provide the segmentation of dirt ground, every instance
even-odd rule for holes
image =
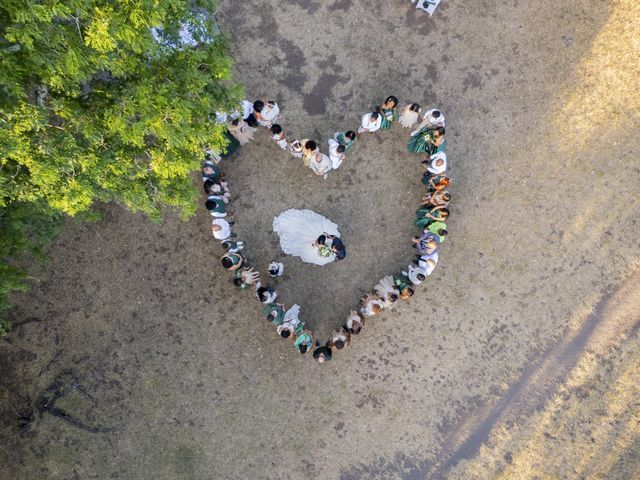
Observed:
[[[638,395],[640,304],[640,66],[640,3],[633,1],[458,2],[443,0],[433,18],[414,9],[408,0],[224,1],[219,9],[220,25],[233,39],[237,75],[250,97],[270,96],[280,103],[288,133],[325,141],[337,129],[357,126],[360,115],[389,93],[427,107],[438,105],[446,114],[449,170],[454,182],[450,231],[437,269],[415,297],[372,321],[346,352],[322,367],[294,352],[260,316],[260,306],[234,287],[219,265],[219,249],[211,239],[206,211],[184,224],[172,212],[157,226],[116,206],[101,206],[105,218],[94,225],[72,221],[49,251],[51,262],[32,266],[32,290],[16,296],[12,315],[17,327],[0,345],[0,479],[429,479],[640,478],[640,425]],[[340,169],[321,181],[270,143],[265,132],[226,163],[240,234],[246,239],[249,258],[262,269],[273,257],[285,260],[287,273],[276,285],[286,303],[299,302],[303,317],[324,336],[380,277],[405,265],[413,252],[406,243],[415,230],[409,224],[421,192],[419,160],[405,153],[406,132],[399,128],[362,140]],[[347,261],[318,269],[281,254],[270,226],[273,216],[290,207],[313,209],[337,222],[350,250]]]

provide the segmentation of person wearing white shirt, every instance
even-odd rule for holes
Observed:
[[[425,159],[424,163],[429,163],[429,166],[426,171],[434,175],[439,175],[445,173],[447,168],[447,160],[445,152],[437,152],[429,157],[429,159]]]
[[[273,124],[271,127],[272,139],[281,149],[286,150],[288,147],[288,143],[286,139],[286,135],[282,128],[279,124]]]
[[[361,125],[358,130],[358,133],[368,132],[372,133],[380,129],[382,123],[382,119],[381,115],[377,112],[368,113],[363,115]]]
[[[259,112],[259,117],[256,117],[259,125],[269,128],[271,127],[273,123],[276,123],[280,112],[277,103],[270,101],[266,101],[263,108]]]
[[[214,218],[212,221],[211,228],[214,238],[220,241],[224,241],[232,237],[232,235],[229,222],[222,218]]]
[[[438,253],[437,251],[430,254],[425,255],[421,255],[418,261],[418,266],[422,271],[427,276],[431,275],[437,264],[438,260]]]
[[[328,139],[329,149],[329,157],[332,164],[332,169],[336,169],[340,166],[344,159],[345,155],[346,147],[342,145],[333,139]]]
[[[436,109],[430,109],[423,115],[423,120],[414,131],[411,132],[411,136],[416,136],[424,127],[428,128],[445,127],[445,119],[444,114],[440,111]]]

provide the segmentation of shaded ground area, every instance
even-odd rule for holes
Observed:
[[[443,0],[433,19],[413,9],[409,1],[228,1],[220,8],[221,26],[233,36],[238,75],[250,97],[268,95],[278,99],[291,134],[325,139],[339,127],[356,124],[360,115],[386,94],[443,108],[448,118],[448,154],[455,184],[451,232],[435,275],[413,300],[374,321],[348,352],[322,368],[291,351],[259,317],[259,305],[236,292],[218,265],[219,252],[211,242],[206,212],[184,225],[172,214],[159,226],[109,205],[103,220],[91,226],[71,222],[51,251],[51,264],[34,267],[32,292],[15,296],[14,318],[20,326],[0,345],[1,379],[0,478],[237,479],[536,478],[544,475],[577,479],[594,469],[608,478],[633,478],[638,441],[637,404],[633,374],[637,369],[637,274],[640,231],[638,117],[638,7],[634,1],[459,3]],[[270,219],[300,196],[345,228],[354,257],[364,260],[367,243],[403,236],[404,206],[415,197],[415,167],[394,156],[397,131],[367,141],[338,173],[307,190],[307,172],[293,169],[278,179],[287,191],[281,197],[270,183],[261,191],[250,170],[273,180],[288,160],[261,138],[228,168],[239,201],[242,232],[252,244],[265,243],[265,254],[275,255],[275,238],[268,232]],[[289,260],[287,296],[299,298],[322,329],[334,322],[331,313],[351,309],[354,295],[376,281],[349,284],[335,296],[304,296],[320,284],[324,294],[332,271],[340,281],[352,274],[357,281],[395,266],[396,256],[379,262],[358,261],[354,273],[328,268],[321,278]],[[363,235],[379,217],[387,224],[374,236]],[[319,200],[330,195],[341,207],[334,212]],[[370,196],[381,199],[380,209],[368,209]]]

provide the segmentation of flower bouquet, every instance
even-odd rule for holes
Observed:
[[[332,253],[331,248],[326,245],[320,245],[318,249],[319,255],[323,257],[329,257]]]

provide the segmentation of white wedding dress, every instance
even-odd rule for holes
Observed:
[[[305,262],[320,265],[325,265],[335,260],[335,254],[325,257],[320,255],[317,248],[312,245],[323,232],[340,237],[337,225],[326,218],[310,210],[288,209],[273,219],[273,231],[279,235],[281,247],[284,253],[299,257]]]

